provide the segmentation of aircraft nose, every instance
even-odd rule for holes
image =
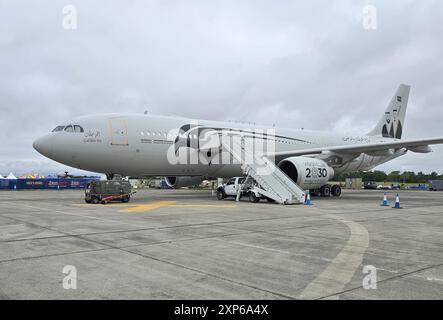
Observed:
[[[47,157],[51,156],[52,150],[52,144],[50,140],[50,137],[46,136],[44,136],[39,138],[33,142],[33,148],[41,154]]]

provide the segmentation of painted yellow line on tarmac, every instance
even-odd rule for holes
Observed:
[[[157,201],[150,203],[146,204],[134,205],[131,207],[119,211],[121,212],[130,213],[136,213],[145,212],[160,208],[167,207],[172,207],[193,208],[233,208],[237,205],[227,204],[223,205],[223,204],[219,205],[209,204],[177,204],[176,201]]]
[[[189,205],[181,204],[177,204],[175,205],[170,205],[173,207],[187,207],[204,208],[234,208],[238,206],[236,205],[220,205],[202,204],[198,204],[194,205],[190,204]]]
[[[116,204],[109,203],[105,205],[98,203],[100,204],[72,204],[72,206],[76,206],[83,207],[83,206],[90,207],[107,207],[111,206],[120,207],[128,207],[137,206],[133,204],[123,204],[114,203]]]
[[[120,207],[123,209],[118,212],[133,213],[137,213],[150,211],[156,209],[165,207],[198,208],[234,208],[238,206],[234,204],[179,204],[175,201],[156,201],[156,202],[140,204],[134,204],[112,203],[104,205],[100,204],[72,204],[72,206],[83,207],[100,208],[113,207]]]
[[[120,212],[131,212],[129,213],[138,212],[144,212],[156,209],[173,205],[177,202],[175,201],[159,201],[151,203],[134,206],[123,210],[120,210]]]

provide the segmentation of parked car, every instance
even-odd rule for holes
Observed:
[[[365,181],[363,184],[363,188],[366,189],[377,189],[377,185],[378,186],[376,182],[372,181]]]
[[[243,185],[245,181],[246,177],[234,177],[229,179],[226,183],[222,185],[217,188],[217,197],[220,201],[221,200],[227,197],[234,197],[234,199],[237,195],[237,192],[240,191],[240,198],[243,196],[247,195],[248,191]]]
[[[226,184],[220,185],[217,189],[217,198],[220,200],[230,197],[236,198],[238,191],[240,194],[240,198],[243,196],[248,196],[250,202],[257,202],[261,199],[266,199],[270,202],[274,202],[274,200],[263,195],[266,191],[259,189],[256,181],[250,177],[247,181],[245,177],[234,177],[229,179]]]

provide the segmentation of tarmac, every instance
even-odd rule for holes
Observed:
[[[389,206],[382,208],[383,192],[375,190],[344,190],[340,198],[312,198],[312,205],[281,205],[264,202],[250,204],[245,198],[239,202],[229,199],[219,201],[207,190],[139,190],[129,204],[118,203],[93,205],[84,203],[82,191],[0,191],[0,299],[443,299],[443,192],[415,191],[399,191],[402,209],[393,209],[395,192],[388,192]]]

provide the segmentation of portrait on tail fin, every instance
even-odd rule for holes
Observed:
[[[391,120],[391,116],[390,112],[386,112],[385,114],[386,118],[385,117],[385,122],[382,128],[382,136],[385,137],[391,137],[390,132],[392,129]]]
[[[409,95],[410,90],[410,86],[402,84],[398,88],[394,95],[392,97],[383,115],[380,119],[378,123],[368,134],[369,135],[379,136],[380,135],[386,138],[392,138],[401,139],[402,135],[406,111]]]
[[[386,111],[385,114],[385,122],[382,127],[382,135],[383,137],[394,138],[400,139],[402,135],[402,126],[400,112],[402,106],[400,104],[397,108],[393,108],[392,111],[392,115],[390,111]],[[397,102],[401,103],[401,98],[401,97],[397,96]]]
[[[398,121],[397,128],[395,136],[395,138],[400,139],[401,139],[402,133],[402,125],[400,121]]]

